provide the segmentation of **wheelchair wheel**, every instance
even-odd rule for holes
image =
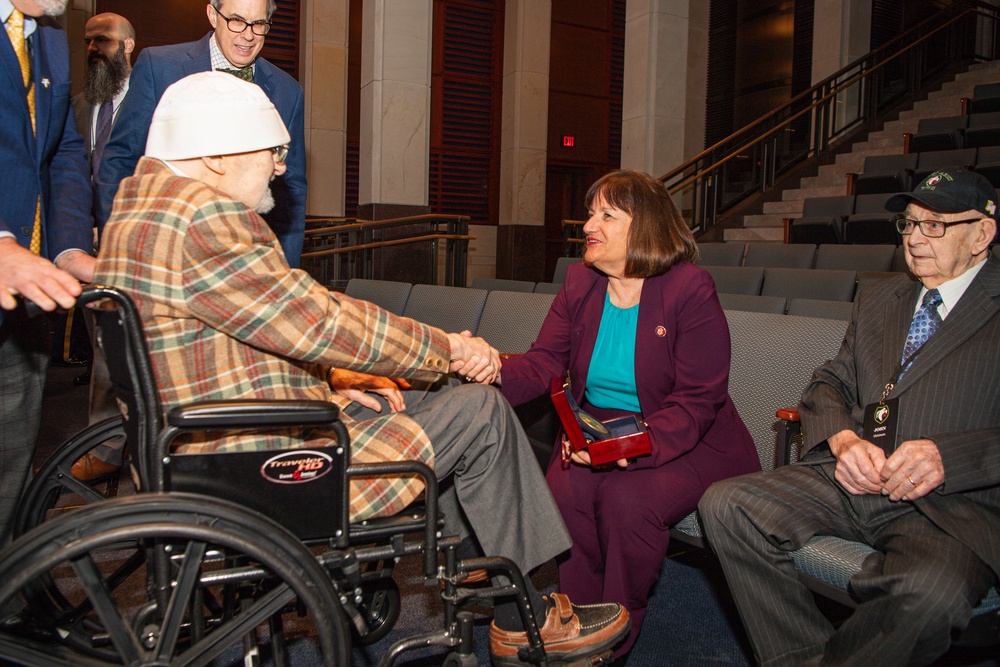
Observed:
[[[0,609],[8,605],[19,595],[26,603],[17,637],[0,630],[0,656],[20,664],[105,664],[162,665],[271,662],[279,666],[305,662],[332,666],[350,664],[350,637],[342,607],[326,572],[297,538],[275,522],[226,501],[188,494],[144,494],[93,504],[39,525],[0,553]]]
[[[71,468],[76,461],[99,445],[110,439],[125,436],[122,417],[113,417],[90,426],[75,435],[65,442],[49,456],[29,483],[20,501],[13,520],[13,534],[15,538],[22,535],[43,522],[61,513],[116,496],[120,493],[131,493],[134,487],[128,472],[129,466],[124,464],[118,473],[92,483],[81,482],[72,475]]]
[[[401,609],[401,594],[397,583],[392,578],[388,577],[363,584],[362,602],[357,607],[365,622],[367,630],[364,634],[354,632],[355,643],[364,646],[372,644],[384,638],[392,629],[399,617]]]

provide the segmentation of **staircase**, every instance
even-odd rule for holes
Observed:
[[[915,133],[920,119],[958,115],[961,111],[960,98],[972,96],[974,85],[1000,81],[1000,61],[991,61],[974,65],[951,81],[945,83],[940,90],[931,92],[927,99],[917,102],[912,109],[900,113],[898,119],[886,123],[881,131],[871,133],[866,141],[855,143],[851,152],[838,155],[834,163],[820,167],[816,176],[801,178],[798,187],[785,189],[782,194],[782,200],[764,203],[764,213],[744,216],[743,227],[724,229],[724,241],[731,242],[762,241],[782,242],[784,237],[784,219],[801,216],[805,198],[847,194],[847,174],[861,172],[866,156],[903,153],[903,133]]]

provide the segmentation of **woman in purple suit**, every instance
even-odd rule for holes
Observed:
[[[590,217],[583,229],[586,237],[585,261],[570,267],[534,344],[527,353],[504,362],[501,377],[502,392],[515,406],[547,392],[552,378],[571,376],[573,397],[583,409],[602,420],[628,413],[639,413],[648,430],[653,453],[602,467],[593,466],[585,449],[565,457],[557,446],[546,476],[573,540],[573,546],[559,564],[561,591],[582,603],[614,601],[626,606],[633,619],[632,633],[618,651],[620,656],[629,650],[642,625],[649,594],[667,550],[670,527],[694,510],[705,489],[714,481],[761,469],[755,447],[728,394],[730,343],[727,323],[710,274],[691,263],[698,255],[694,238],[663,185],[645,174],[624,170],[607,174],[590,187],[586,199]]]

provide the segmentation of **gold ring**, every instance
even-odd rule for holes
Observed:
[[[908,476],[908,480],[913,486],[917,486],[917,485],[916,481],[915,483],[911,476]]]

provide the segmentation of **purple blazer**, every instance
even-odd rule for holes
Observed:
[[[706,486],[714,480],[761,469],[756,448],[728,393],[730,342],[727,322],[709,272],[688,263],[679,263],[662,275],[646,279],[642,289],[636,334],[635,375],[639,403],[651,437],[652,455],[635,459],[629,469],[651,468],[684,457],[700,473]],[[547,392],[551,378],[571,374],[573,395],[581,405],[604,306],[608,278],[582,262],[569,267],[563,287],[555,298],[538,337],[527,353],[503,362],[501,391],[514,406]],[[588,407],[595,415],[603,419],[615,413]]]

